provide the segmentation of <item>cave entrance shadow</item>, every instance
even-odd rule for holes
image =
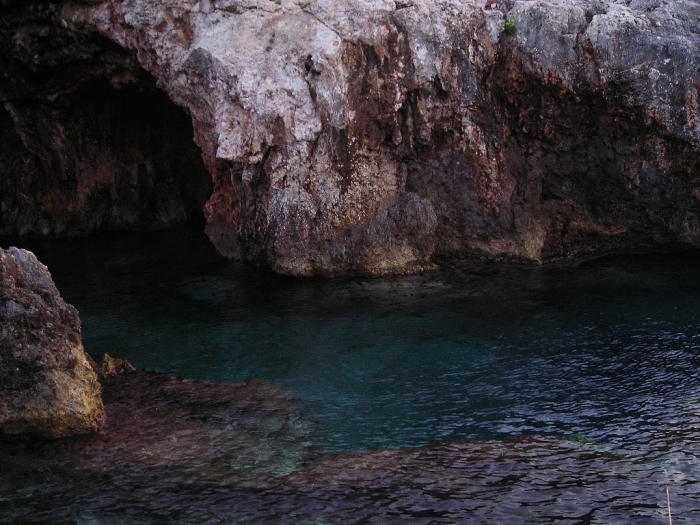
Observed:
[[[143,74],[136,82],[116,88],[105,79],[89,80],[75,90],[52,100],[33,100],[15,101],[0,112],[0,169],[6,175],[0,183],[3,204],[0,210],[0,237],[15,239],[84,235],[100,231],[149,231],[180,226],[190,223],[204,225],[203,206],[212,193],[212,180],[193,137],[191,117],[159,90],[150,76]]]

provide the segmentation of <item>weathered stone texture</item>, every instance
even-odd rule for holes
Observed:
[[[78,68],[81,79],[99,78],[118,88],[144,86],[144,68],[174,103],[188,110],[213,189],[204,209],[210,240],[228,257],[265,262],[278,272],[300,275],[403,272],[428,267],[445,257],[540,261],[619,250],[700,246],[700,115],[700,4],[695,0],[511,0],[480,2],[457,0],[313,0],[305,4],[288,0],[106,1],[15,4],[0,33],[2,52],[16,74],[0,81],[0,95],[9,116],[6,134],[28,137],[27,112],[13,100],[22,92],[37,100],[68,100],[78,88],[50,68],[56,62]],[[37,54],[43,42],[66,42],[72,52]],[[27,147],[25,171],[32,172],[46,155]],[[35,70],[51,80],[37,92]],[[61,135],[47,128],[42,140],[51,144]],[[515,35],[504,33],[505,19],[515,22]],[[17,213],[15,201],[2,200],[7,213]],[[140,210],[144,200],[124,198]]]
[[[0,250],[0,435],[11,436],[39,435],[50,437],[58,437],[97,430],[103,411],[100,386],[82,346],[80,322],[77,311],[61,298],[47,270],[31,252],[14,248]]]

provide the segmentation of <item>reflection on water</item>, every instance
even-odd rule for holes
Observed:
[[[377,279],[292,279],[218,260],[198,235],[183,231],[153,236],[118,236],[31,246],[49,267],[63,295],[82,313],[85,348],[97,356],[104,352],[128,359],[138,368],[152,368],[187,378],[232,383],[262,378],[295,393],[305,418],[304,429],[313,429],[315,462],[295,460],[288,469],[261,472],[241,482],[241,464],[229,465],[216,480],[212,473],[184,476],[189,458],[180,456],[170,464],[171,475],[144,473],[127,462],[119,484],[138,484],[143,490],[130,491],[108,480],[95,484],[90,464],[90,490],[50,465],[37,490],[21,481],[0,486],[12,493],[0,501],[0,523],[5,505],[30,516],[68,516],[82,523],[151,523],[163,519],[185,523],[526,523],[664,523],[666,485],[671,486],[675,524],[699,522],[700,389],[698,379],[700,360],[700,263],[680,257],[610,260],[569,268],[537,268],[490,265],[414,276]],[[52,500],[58,509],[68,500],[61,515],[36,502]],[[281,457],[300,457],[291,451]]]

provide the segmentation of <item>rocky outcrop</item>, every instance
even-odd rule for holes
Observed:
[[[96,430],[103,413],[100,385],[82,347],[80,322],[77,311],[61,298],[47,270],[31,252],[14,248],[0,251],[0,436],[36,435],[58,437],[88,432]]]
[[[93,366],[93,368],[97,374],[101,382],[117,376],[118,375],[135,371],[135,368],[126,360],[119,358],[114,358],[105,353],[99,365],[96,362]]]
[[[450,257],[543,261],[618,250],[700,246],[700,117],[697,110],[700,93],[700,4],[695,0],[511,0],[475,2],[456,0],[293,1],[289,0],[111,1],[21,3],[8,1],[0,33],[4,76],[0,83],[6,143],[19,153],[4,156],[10,176],[0,209],[5,233],[79,231],[94,215],[87,204],[106,205],[98,190],[112,195],[111,209],[133,210],[129,220],[115,219],[109,224],[139,224],[141,212],[162,209],[135,195],[163,179],[184,196],[183,181],[195,181],[195,169],[174,177],[168,150],[158,146],[151,156],[133,152],[131,193],[114,200],[123,185],[94,167],[114,164],[89,160],[84,186],[72,163],[80,143],[82,116],[62,143],[65,118],[52,109],[64,104],[67,113],[101,84],[108,94],[154,89],[149,74],[176,105],[186,109],[213,188],[204,209],[210,240],[227,257],[265,262],[278,272],[298,275],[405,272],[418,270]],[[58,172],[75,187],[70,211],[53,209],[46,190],[41,203],[19,190],[18,181],[44,165],[42,185]],[[73,226],[39,226],[70,215]],[[104,133],[94,144],[112,144],[115,133]],[[37,211],[23,219],[23,198]],[[133,173],[145,165],[145,186]],[[140,151],[135,141],[122,149]]]

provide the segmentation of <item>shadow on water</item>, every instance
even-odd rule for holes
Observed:
[[[214,384],[166,381],[162,375],[138,376],[112,386],[113,430],[98,438],[48,444],[4,444],[0,494],[0,523],[277,523],[664,523],[666,485],[671,485],[675,524],[700,522],[698,495],[700,436],[698,371],[700,363],[700,266],[697,259],[679,256],[609,259],[572,267],[475,266],[406,277],[304,280],[281,277],[253,267],[220,260],[200,233],[181,230],[152,235],[122,234],[80,240],[43,242],[30,246],[47,265],[64,297],[81,311],[85,348],[97,358],[104,352],[128,359],[135,365]],[[244,394],[235,383],[255,380]]]

